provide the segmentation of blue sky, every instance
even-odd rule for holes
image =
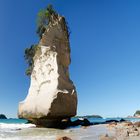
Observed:
[[[72,53],[71,51],[72,62],[70,66],[70,70],[71,78],[74,82],[77,88],[78,96],[78,115],[93,114],[98,114],[104,117],[112,117],[132,115],[138,109],[140,109],[140,1],[138,0],[95,0],[44,0],[40,1],[34,0],[1,0],[0,3],[0,113],[4,113],[9,117],[16,117],[18,106],[18,102],[23,100],[26,96],[29,88],[30,80],[25,74],[25,70],[27,66],[24,60],[24,49],[30,45],[38,42],[38,38],[36,34],[36,16],[38,11],[43,8],[49,3],[53,4],[55,9],[61,14],[65,16],[69,24],[72,33],[70,39]]]

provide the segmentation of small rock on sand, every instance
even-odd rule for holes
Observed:
[[[61,137],[56,140],[72,140],[72,139],[66,136],[62,137]]]
[[[116,140],[118,139],[112,136],[108,136],[108,134],[100,136],[100,140]]]

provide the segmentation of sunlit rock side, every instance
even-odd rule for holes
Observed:
[[[25,100],[19,103],[19,105],[18,114],[19,118],[24,118],[32,121],[36,123],[44,123],[45,120],[47,122],[46,123],[50,121],[55,121],[60,120],[65,118],[69,118],[76,115],[77,107],[77,96],[75,87],[69,77],[69,73],[68,69],[70,62],[70,52],[69,39],[67,33],[68,33],[67,28],[64,17],[59,16],[58,19],[55,20],[53,24],[49,24],[41,39],[39,43],[38,48],[34,57],[34,67],[31,76],[31,82],[28,94]]]

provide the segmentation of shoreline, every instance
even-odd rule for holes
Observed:
[[[111,120],[107,123],[101,124],[92,125],[88,126],[80,126],[72,127],[64,129],[44,128],[40,128],[32,124],[27,124],[23,123],[19,124],[18,123],[12,124],[0,123],[0,140],[24,140],[29,139],[36,140],[40,139],[43,140],[47,139],[48,140],[59,140],[59,138],[64,137],[68,137],[73,140],[140,140],[140,122],[133,122],[127,121],[119,122]]]

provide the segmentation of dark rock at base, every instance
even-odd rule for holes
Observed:
[[[65,137],[61,137],[56,140],[73,140],[71,138],[64,136]]]
[[[71,126],[79,126],[77,125],[85,126],[89,126],[94,124],[92,123],[87,119],[85,118],[81,118],[83,119],[78,119],[75,121],[71,122]]]
[[[4,114],[0,114],[0,119],[7,119],[7,118]]]
[[[106,120],[105,123],[109,123],[116,122],[116,123],[120,121],[114,120]]]
[[[120,119],[119,123],[120,122],[125,122],[127,120],[123,119]]]
[[[33,123],[33,122],[29,120],[25,123],[28,124]]]
[[[89,126],[94,124],[92,123],[87,119],[85,118],[78,119],[74,121],[70,121],[72,120],[69,118],[68,119],[64,119],[60,120],[56,119],[58,120],[53,119],[49,120],[50,119],[38,119],[30,120],[26,123],[32,123],[36,125],[38,127],[54,128],[64,129],[70,127],[75,127],[80,125],[83,126]]]
[[[38,127],[54,128],[64,129],[68,127],[69,126],[71,122],[70,119],[61,120],[60,118],[60,120],[56,119],[35,119],[31,121],[30,119],[30,123],[31,122],[37,126]]]
[[[89,126],[94,124],[92,123],[88,120],[88,119],[84,119],[82,124],[80,125],[85,126]]]
[[[76,120],[70,123],[71,126],[76,126],[81,125],[81,120],[79,119]]]

